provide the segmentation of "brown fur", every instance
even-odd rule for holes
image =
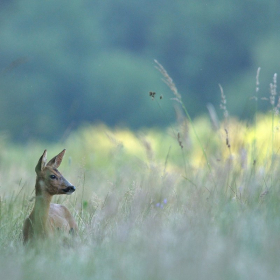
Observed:
[[[57,169],[62,161],[65,151],[64,150],[46,164],[47,157],[47,152],[45,150],[38,163],[35,169],[37,175],[35,187],[35,194],[36,194],[34,207],[30,215],[25,221],[23,228],[23,239],[25,243],[34,239],[52,237],[57,230],[69,233],[70,232],[77,232],[77,225],[73,217],[69,211],[65,206],[51,203],[52,196],[59,194],[71,194],[75,189],[62,175]]]

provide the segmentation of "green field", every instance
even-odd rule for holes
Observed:
[[[182,279],[278,279],[280,274],[280,228],[279,155],[280,141],[277,115],[257,116],[255,124],[249,126],[232,118],[221,124],[211,122],[210,118],[200,118],[190,123],[186,121],[165,130],[149,129],[134,133],[126,129],[110,129],[105,126],[87,126],[69,135],[63,142],[56,144],[31,143],[19,147],[2,138],[1,142],[0,161],[0,279]],[[39,244],[32,248],[23,246],[21,232],[24,219],[30,212],[34,203],[35,165],[46,147],[50,158],[66,147],[67,151],[60,169],[63,175],[78,188],[72,196],[57,196],[52,200],[67,205],[79,224],[79,235],[70,245],[66,245],[58,238]]]

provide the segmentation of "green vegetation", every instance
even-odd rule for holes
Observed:
[[[224,122],[216,129],[206,117],[194,120],[193,125],[204,149],[211,167],[210,172],[196,137],[184,119],[184,126],[178,125],[164,131],[150,129],[137,134],[125,129],[112,130],[104,126],[87,126],[70,135],[63,144],[68,151],[60,169],[65,176],[78,187],[72,196],[55,197],[54,201],[65,204],[72,212],[79,224],[79,236],[71,246],[65,246],[59,238],[33,248],[23,248],[21,230],[24,219],[31,210],[35,176],[34,167],[45,146],[38,143],[18,147],[2,141],[0,157],[1,198],[0,203],[0,279],[173,279],[276,279],[279,274],[279,236],[280,232],[279,159],[280,136],[277,127],[271,132],[271,116],[258,115],[256,127],[252,127],[232,119],[227,120],[228,137],[223,128]],[[62,149],[60,145],[49,145],[48,154],[53,154]],[[180,131],[180,141],[174,136],[173,131]],[[275,125],[279,120],[276,114],[274,119]],[[270,144],[273,133],[273,150]],[[253,154],[252,146],[257,150]]]
[[[5,65],[0,75],[0,279],[62,279],[140,279],[162,280],[169,279],[279,279],[280,245],[279,241],[280,231],[279,155],[280,145],[279,115],[280,101],[277,91],[277,76],[259,69],[257,73],[257,85],[252,78],[261,62],[266,61],[276,69],[278,40],[274,35],[280,23],[274,24],[273,15],[279,11],[277,1],[227,1],[215,0],[212,4],[194,1],[173,1],[164,5],[158,1],[102,1],[98,3],[90,1],[15,1],[1,3],[0,17],[1,56]],[[76,186],[77,190],[72,196],[55,196],[53,201],[66,205],[78,222],[79,235],[68,243],[59,237],[26,247],[22,243],[22,225],[34,204],[35,166],[45,148],[51,156],[66,148],[67,152],[60,169],[64,176]],[[222,122],[212,105],[208,104],[209,116],[191,117],[203,108],[202,104],[218,99],[220,95],[213,92],[220,82]],[[152,64],[155,55],[168,68],[184,92],[201,93],[180,95],[166,71],[156,61],[157,73]],[[228,115],[228,104],[236,111],[250,117],[249,123]],[[177,121],[170,126],[172,108],[169,96],[173,98]],[[271,82],[269,90],[263,92],[261,79]],[[263,104],[270,106],[270,113],[260,114]],[[171,91],[171,95],[160,80],[160,72]],[[213,69],[213,64],[218,64],[220,68]],[[207,94],[213,94],[213,100]]]
[[[182,94],[183,103],[188,104],[189,114],[193,117],[205,112],[207,103],[219,104],[219,83],[223,86],[231,108],[231,113],[243,119],[252,117],[254,110],[254,104],[251,99],[255,91],[254,77],[258,67],[261,67],[259,98],[269,95],[267,87],[274,73],[279,71],[279,2],[275,0],[268,1],[260,0],[247,1],[241,0],[187,1],[181,0],[167,1],[155,0],[131,1],[115,0],[96,1],[84,0],[51,0],[47,1],[25,0],[0,1],[0,10],[0,131],[9,135],[13,140],[46,139],[57,142],[63,135],[65,131],[72,130],[87,122],[94,123],[102,122],[112,127],[116,125],[125,125],[132,129],[155,126],[165,127],[170,125],[172,110],[168,101],[170,95],[154,67],[153,60],[157,59],[170,73]],[[167,112],[165,116],[155,114],[150,103],[145,97],[149,91],[154,91],[164,96],[162,104]],[[258,110],[266,110],[269,105],[265,102],[260,102]]]

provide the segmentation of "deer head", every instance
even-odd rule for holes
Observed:
[[[63,151],[53,158],[47,163],[47,150],[45,150],[42,156],[41,156],[35,169],[37,175],[36,182],[36,195],[41,195],[45,193],[50,195],[65,194],[71,194],[75,191],[75,187],[63,177],[63,176],[57,169],[60,165],[62,161],[63,157],[65,153],[65,148]]]

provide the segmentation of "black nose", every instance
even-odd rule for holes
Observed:
[[[73,192],[77,189],[73,186],[69,186],[68,189],[69,187],[69,191]]]
[[[64,189],[62,190],[66,193],[72,193],[77,189],[73,186],[69,186]]]

